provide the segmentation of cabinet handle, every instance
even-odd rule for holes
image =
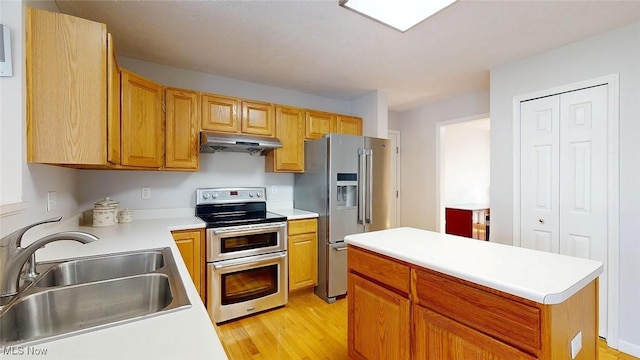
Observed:
[[[544,219],[540,218],[539,220],[538,218],[538,222],[541,224],[544,224],[545,223]]]

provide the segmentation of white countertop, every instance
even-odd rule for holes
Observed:
[[[543,304],[557,304],[563,302],[600,275],[604,271],[602,262],[533,250],[450,235],[407,227],[345,236],[347,244],[356,246],[416,265],[527,299]]]
[[[270,212],[278,214],[282,216],[286,216],[288,220],[298,220],[303,219],[316,218],[319,216],[317,213],[293,208],[287,208],[283,209],[277,209],[269,210]]]
[[[72,219],[61,224],[39,226],[25,233],[23,246],[27,245],[42,235],[59,231],[76,230],[92,233],[101,239],[85,245],[72,241],[61,241],[49,244],[36,252],[37,260],[40,261],[162,247],[170,247],[192,306],[191,307],[141,320],[97,330],[52,341],[40,341],[32,345],[16,346],[13,353],[20,359],[104,359],[227,359],[226,355],[206,310],[194,286],[170,232],[172,230],[203,228],[205,223],[193,216],[182,218],[168,218],[153,220],[135,220],[131,223],[100,228],[77,226],[78,219]],[[46,351],[46,356],[26,353],[30,350]],[[17,355],[21,349],[25,354]]]

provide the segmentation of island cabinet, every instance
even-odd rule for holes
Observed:
[[[288,257],[289,291],[293,291],[312,287],[317,284],[317,219],[312,219],[290,220],[288,223]]]
[[[597,358],[597,277],[562,303],[544,304],[481,285],[351,245],[348,249],[348,338],[349,356],[358,359],[463,359],[467,360],[482,359],[535,359],[564,360],[574,359],[591,360]],[[578,341],[582,349],[572,358],[571,349],[571,340]]]
[[[277,105],[275,109],[276,117],[276,137],[282,142],[282,147],[269,152],[266,156],[265,161],[265,170],[271,172],[304,172],[304,113],[302,109]]]
[[[179,230],[171,232],[179,251],[188,270],[191,278],[204,303],[205,297],[205,254],[204,229],[196,229],[194,230]]]
[[[354,359],[396,359],[403,360],[411,358],[411,312],[410,289],[410,269],[407,265],[351,247],[348,250],[348,326],[348,355]]]
[[[202,94],[202,112],[201,129],[206,130],[231,133],[241,133],[273,137],[275,136],[275,118],[274,105],[269,103],[241,99],[213,94]]]
[[[165,88],[165,130],[166,134],[165,151],[165,160],[164,165],[165,169],[192,171],[198,170],[199,166],[199,146],[200,96],[198,92],[183,89],[169,88]]]

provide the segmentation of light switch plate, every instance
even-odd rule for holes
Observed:
[[[47,194],[47,212],[49,212],[55,210],[57,206],[57,195],[56,191],[49,191]]]
[[[141,190],[141,199],[143,200],[150,199],[151,197],[151,188],[149,187],[142,187]]]
[[[575,359],[582,348],[582,335],[581,331],[577,333],[577,334],[571,341],[571,353],[572,359]]]

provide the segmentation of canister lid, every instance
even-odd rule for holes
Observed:
[[[117,208],[119,204],[118,202],[113,200],[109,197],[105,197],[105,198],[95,203],[94,204],[94,209],[113,209]]]

